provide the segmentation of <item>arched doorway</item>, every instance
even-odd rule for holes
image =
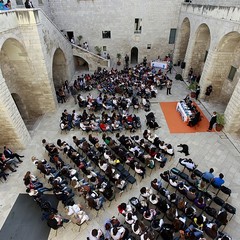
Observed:
[[[131,64],[137,64],[138,62],[138,48],[137,47],[133,47],[131,50]]]
[[[66,60],[65,56],[63,52],[59,47],[55,52],[53,57],[52,70],[53,81],[55,89],[57,89],[61,87],[67,78],[67,71]]]
[[[182,23],[180,31],[180,40],[178,46],[179,52],[176,61],[181,60],[179,61],[184,62],[187,49],[189,41],[190,33],[190,22],[188,18],[185,18]]]
[[[27,114],[24,115],[24,118],[33,118],[41,116],[42,110],[40,107],[39,101],[40,101],[39,97],[35,93],[37,89],[37,84],[33,84],[34,80],[34,74],[30,59],[29,60],[28,54],[25,48],[18,40],[12,38],[8,38],[2,46],[0,54],[0,65],[3,77],[10,92],[10,93],[17,94],[21,97],[21,101],[25,107]],[[13,98],[17,96],[13,95]]]
[[[75,71],[89,71],[89,65],[87,61],[82,58],[78,56],[74,56],[74,59]]]
[[[231,97],[237,83],[238,83],[240,76],[238,69],[240,65],[240,34],[237,32],[232,32],[225,35],[220,41],[214,53],[213,64],[211,74],[208,78],[211,82],[213,86],[214,92],[214,98],[218,99],[219,102],[227,104]]]
[[[201,75],[205,62],[206,61],[211,40],[209,27],[205,24],[201,24],[198,28],[196,32],[196,36],[192,54],[190,62],[188,64],[189,69],[191,67],[193,68],[194,74],[199,75]]]

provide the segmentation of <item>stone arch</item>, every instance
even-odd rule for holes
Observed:
[[[23,120],[26,121],[28,118],[29,120],[29,115],[27,109],[20,96],[18,95],[20,94],[15,93],[11,93],[11,95],[19,112]]]
[[[190,22],[188,18],[185,18],[182,23],[180,30],[180,34],[179,51],[179,55],[177,60],[184,61],[189,41],[190,35]]]
[[[53,81],[55,89],[57,89],[62,86],[63,82],[64,83],[67,78],[67,69],[66,58],[63,51],[59,48],[57,48],[54,53],[53,57],[52,66],[52,73]]]
[[[138,62],[138,48],[137,47],[133,47],[131,50],[131,64],[137,64]]]
[[[10,93],[14,93],[19,95],[24,106],[25,106],[27,114],[23,115],[25,117],[33,119],[37,117],[42,113],[39,107],[39,100],[36,96],[33,81],[34,83],[34,74],[33,67],[29,58],[26,50],[22,43],[14,38],[8,38],[3,44],[1,49],[0,56],[0,65],[3,77],[10,92]]]
[[[87,61],[83,58],[78,56],[74,56],[74,59],[75,71],[89,71],[89,65]]]
[[[211,39],[210,30],[208,26],[204,23],[198,27],[198,28],[196,32],[194,45],[190,63],[189,64],[193,69],[194,73],[197,75],[201,75],[203,69],[208,53],[210,45]]]
[[[240,76],[239,70],[240,62],[240,33],[236,32],[230,32],[223,36],[219,42],[216,48],[214,55],[212,66],[212,72],[210,80],[211,80],[214,90],[214,97],[219,99],[223,103],[227,104],[231,97],[237,83],[238,83]],[[232,67],[236,69],[235,75],[233,79],[229,79],[229,74]]]

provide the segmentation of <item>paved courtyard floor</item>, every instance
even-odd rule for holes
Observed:
[[[159,102],[164,101],[179,101],[185,97],[188,91],[184,82],[173,80],[172,95],[166,95],[166,89],[160,90],[156,98],[151,99],[151,111],[153,111],[161,128],[156,130],[156,134],[160,136],[164,141],[173,145],[175,149],[175,157],[170,161],[168,161],[164,169],[169,169],[176,166],[179,158],[184,156],[177,151],[177,145],[181,143],[188,144],[190,149],[190,156],[201,171],[205,171],[213,167],[217,176],[221,171],[224,175],[226,186],[232,189],[232,194],[228,201],[229,203],[237,208],[237,213],[224,229],[236,240],[240,240],[240,215],[238,211],[240,206],[239,196],[240,190],[240,179],[239,175],[240,171],[240,136],[236,134],[228,134],[224,132],[210,132],[187,134],[170,134],[162,111]],[[25,150],[21,151],[21,154],[25,155],[24,162],[19,167],[16,173],[10,173],[7,183],[0,183],[0,191],[1,195],[0,202],[0,228],[3,225],[19,193],[25,193],[25,187],[22,180],[25,173],[29,170],[40,178],[43,183],[47,184],[47,181],[41,177],[31,161],[33,155],[39,158],[45,158],[49,160],[41,141],[44,137],[47,141],[56,143],[56,140],[59,138],[73,145],[71,137],[75,135],[79,138],[88,135],[79,130],[76,130],[61,134],[59,127],[59,120],[62,112],[65,108],[70,112],[74,109],[80,114],[82,109],[75,105],[73,99],[69,96],[67,103],[58,105],[58,109],[53,113],[46,113],[40,120],[35,123],[30,132],[32,139]],[[150,172],[148,168],[146,179],[145,177],[140,184],[138,179],[138,184],[133,186],[133,188],[123,193],[121,197],[117,194],[116,201],[112,202],[110,207],[105,202],[105,211],[101,211],[97,218],[96,213],[85,207],[85,211],[89,214],[91,220],[87,224],[83,224],[80,230],[78,226],[71,223],[67,224],[64,228],[59,229],[57,233],[53,230],[50,234],[49,239],[65,239],[70,240],[81,239],[86,239],[90,230],[94,228],[102,228],[106,219],[117,215],[122,222],[124,217],[118,215],[117,206],[122,202],[127,202],[130,197],[134,196],[139,197],[139,191],[142,186],[150,186],[150,181],[155,178],[159,178],[159,174],[164,170],[157,167],[149,176]],[[225,111],[223,105],[212,102],[211,99],[207,102],[203,101],[197,103],[204,113],[207,118],[210,118],[210,113],[214,111]],[[142,136],[142,132],[146,129],[145,120],[146,111],[140,110],[136,114],[141,117],[142,124],[142,128],[135,133]],[[76,194],[75,199],[76,202],[86,206],[84,200]],[[59,208],[61,213],[64,214],[63,206],[60,204]],[[98,93],[94,91],[92,96],[96,97]],[[66,162],[70,161],[62,157]],[[219,196],[226,197],[223,195],[219,194]]]

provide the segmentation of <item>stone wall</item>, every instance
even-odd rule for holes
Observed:
[[[226,129],[230,132],[236,132],[240,131],[239,112],[236,108],[240,108],[240,101],[235,100],[240,97],[238,89],[239,89],[239,73],[240,59],[239,55],[240,47],[240,8],[208,6],[189,4],[183,4],[180,12],[178,28],[178,34],[174,54],[174,62],[178,59],[180,55],[184,55],[181,51],[181,43],[185,41],[183,39],[187,29],[182,28],[182,23],[189,21],[189,24],[185,24],[185,28],[188,27],[190,34],[189,40],[185,57],[186,67],[183,72],[183,75],[186,79],[191,66],[196,73],[200,72],[201,76],[200,85],[202,90],[200,96],[202,99],[204,96],[205,90],[207,86],[212,85],[214,90],[211,95],[211,99],[226,105]],[[232,81],[227,78],[232,65],[237,68],[237,73]],[[202,60],[206,51],[209,51],[205,62]],[[184,33],[180,33],[182,29]]]
[[[221,6],[227,6],[240,7],[240,3],[239,0],[192,0],[192,4],[206,5]]]
[[[30,137],[22,118],[34,118],[46,113],[56,110],[56,95],[52,80],[53,64],[53,59],[54,53],[58,48],[62,48],[65,54],[66,66],[66,75],[70,80],[74,73],[74,68],[72,50],[71,45],[41,11],[35,10],[25,10],[3,12],[0,14],[0,20],[8,24],[0,25],[0,46],[1,50],[0,55],[1,76],[2,80],[7,87],[8,94],[1,94],[1,101],[1,105],[5,120],[2,126],[8,130],[8,134],[5,134],[4,140],[4,144],[13,144],[12,138],[16,139],[15,142],[15,147],[23,147],[28,141]],[[21,103],[21,109],[25,111],[20,114],[12,97],[11,94],[17,97]],[[12,108],[15,114],[8,114],[8,108]]]
[[[89,46],[90,51],[95,52],[94,47],[99,46],[101,47],[106,46],[111,58],[111,62],[116,63],[116,54],[120,52],[123,58],[126,53],[130,56],[132,47],[137,47],[139,51],[138,59],[140,63],[145,55],[149,59],[156,59],[159,54],[162,58],[167,54],[173,52],[174,44],[168,44],[170,29],[177,28],[178,16],[182,0],[153,0],[149,1],[141,0],[124,0],[122,1],[114,0],[74,1],[51,0],[49,3],[54,17],[54,21],[61,30],[74,32],[75,40],[78,45],[77,35],[83,36],[81,43],[87,41]],[[135,18],[142,18],[142,30],[141,34],[134,33],[134,28]],[[102,39],[102,31],[111,31],[111,39]],[[151,44],[151,49],[147,49],[147,44]]]

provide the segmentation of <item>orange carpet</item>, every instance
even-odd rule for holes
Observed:
[[[197,108],[200,112],[202,117],[202,119],[196,126],[192,127],[187,126],[187,122],[182,121],[180,113],[176,111],[177,102],[160,102],[160,105],[164,114],[170,133],[188,133],[203,132],[207,132],[207,130],[209,126],[209,122],[199,107],[197,105]],[[196,107],[196,104],[194,104],[195,105]]]

